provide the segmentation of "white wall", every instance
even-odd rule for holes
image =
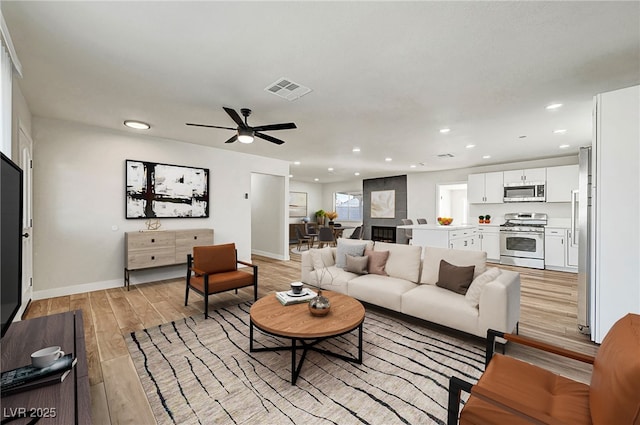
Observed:
[[[285,249],[284,240],[285,234],[283,218],[286,213],[288,217],[288,208],[284,209],[284,195],[285,177],[255,173],[251,173],[251,180],[251,238],[252,254],[260,255],[283,260],[289,259],[289,252]]]
[[[291,180],[289,181],[290,191],[303,192],[307,193],[307,216],[313,221],[315,220],[314,213],[320,209],[326,209],[323,205],[323,185],[319,183],[312,183],[302,182]],[[301,217],[294,217],[289,219],[289,223],[301,223]]]
[[[205,219],[161,219],[162,229],[199,228],[214,228],[214,243],[236,242],[239,259],[251,260],[251,172],[287,176],[289,166],[287,162],[175,141],[143,136],[133,132],[108,130],[64,121],[33,117],[34,156],[34,299],[122,285],[124,261],[124,232],[144,230],[144,220],[128,220],[124,219],[125,205],[125,158],[210,168],[210,217]],[[132,273],[132,283],[180,276],[184,274],[184,265],[170,268]],[[288,189],[288,178],[285,178],[285,194]],[[283,228],[287,219],[283,215],[282,222]],[[245,199],[245,193],[249,193],[249,199]]]

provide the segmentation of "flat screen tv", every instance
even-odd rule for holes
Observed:
[[[0,168],[0,277],[0,296],[2,324],[1,329],[1,336],[3,337],[21,306],[22,298],[22,238],[23,174],[21,169],[7,157],[0,153],[1,157]]]

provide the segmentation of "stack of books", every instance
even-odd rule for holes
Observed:
[[[24,366],[8,371],[2,372],[0,376],[0,395],[5,396],[20,392],[29,390],[62,382],[71,371],[77,362],[77,358],[70,354],[66,354],[49,366],[42,368],[37,368],[31,365]]]
[[[289,305],[307,302],[316,297],[317,295],[315,292],[308,288],[304,288],[300,294],[294,294],[290,291],[286,291],[276,292],[276,297],[281,304],[285,305]]]

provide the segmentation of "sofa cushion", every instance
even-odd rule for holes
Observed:
[[[440,265],[438,282],[435,284],[438,286],[452,291],[462,295],[466,294],[467,290],[473,279],[474,270],[475,266],[455,266],[441,259]]]
[[[321,249],[313,249],[309,250],[309,254],[311,257],[312,264],[314,269],[321,269],[325,267],[329,267],[334,265],[335,263],[333,252],[330,247],[326,247]]]
[[[367,274],[355,278],[349,281],[348,286],[348,295],[365,302],[400,312],[401,308],[402,295],[406,292],[418,286],[417,284],[401,279],[373,274]]]
[[[486,271],[486,252],[480,251],[473,251],[449,249],[430,247],[425,247],[424,258],[420,283],[426,283],[435,285],[438,279],[440,264],[440,260],[444,260],[453,265],[458,266],[467,266],[474,265],[474,279]]]
[[[369,258],[368,265],[368,273],[376,274],[384,276],[389,276],[385,270],[386,265],[389,255],[389,251],[381,251],[365,250],[364,255]]]
[[[464,296],[435,285],[418,285],[413,289],[404,293],[402,299],[402,313],[475,335],[486,338],[486,329],[483,333],[478,330],[479,318],[479,310],[470,306],[465,300]]]
[[[385,271],[389,276],[410,281],[415,283],[419,282],[422,250],[422,246],[418,246],[390,243],[376,242],[374,246],[374,251],[389,251],[389,257],[386,264]]]
[[[368,272],[369,257],[365,255],[363,256],[355,256],[348,254],[346,257],[346,264],[345,271],[353,273],[360,275],[365,274]]]
[[[308,278],[304,283],[325,289],[347,294],[347,282],[354,278],[358,277],[358,275],[344,270],[333,265],[322,269],[317,269],[313,270],[309,273]]]
[[[500,269],[493,267],[488,269],[483,273],[474,279],[468,289],[465,296],[466,301],[473,307],[477,307],[479,304],[480,297],[483,290],[486,284],[496,279],[501,273]]]
[[[353,243],[341,237],[338,241],[337,246],[336,257],[335,261],[336,267],[342,268],[346,268],[346,255],[348,254],[356,256],[362,256],[366,247],[366,243],[361,241],[357,241],[357,243]]]

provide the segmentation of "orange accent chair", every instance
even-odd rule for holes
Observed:
[[[257,300],[258,286],[258,266],[247,262],[237,260],[237,251],[234,243],[208,246],[193,247],[193,256],[189,254],[187,258],[187,269],[186,284],[185,307],[188,303],[188,298],[190,288],[204,297],[204,314],[206,319],[208,315],[208,295],[235,289],[237,295],[238,288],[254,286],[254,300]],[[237,269],[238,263],[253,268],[252,273]]]
[[[477,384],[473,385],[454,376],[450,377],[448,416],[448,425],[457,425],[461,390],[471,393],[469,399],[460,413],[459,423],[467,425],[484,424],[565,424],[576,425],[583,424],[606,425],[640,425],[640,315],[630,313],[616,322],[605,337],[595,357],[582,354],[520,336],[489,330],[487,340],[487,366]],[[499,354],[493,355],[495,337],[501,337],[512,342],[529,346],[576,360],[593,364],[593,370],[590,385],[575,381],[522,361]]]

